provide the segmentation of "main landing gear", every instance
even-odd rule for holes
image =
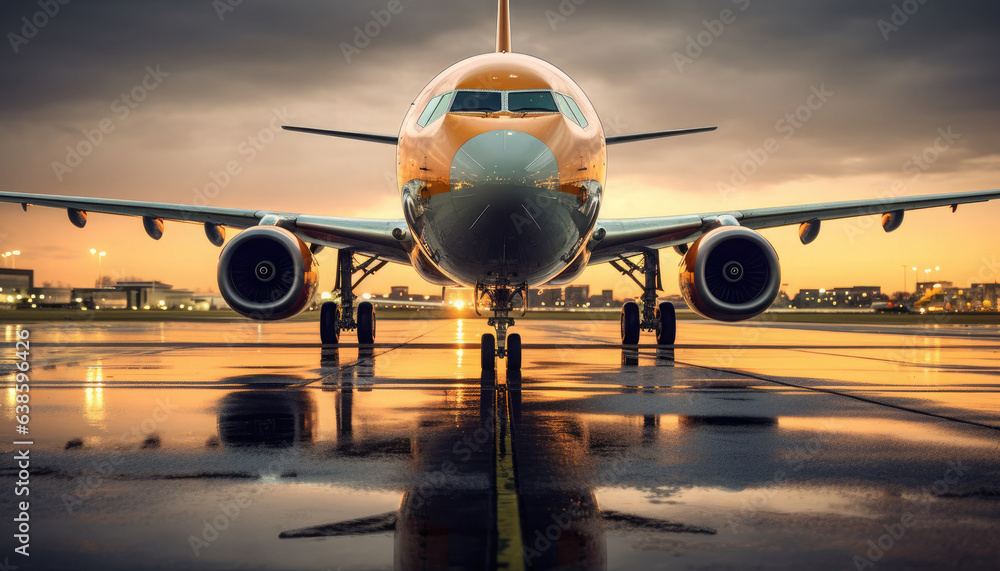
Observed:
[[[475,291],[476,311],[479,316],[479,302],[485,298],[489,300],[490,308],[494,316],[489,318],[488,324],[495,328],[496,335],[483,333],[481,347],[481,364],[483,373],[493,373],[495,369],[495,358],[506,358],[507,374],[519,374],[521,366],[521,338],[519,334],[507,335],[507,329],[516,323],[510,314],[513,310],[513,302],[516,296],[520,295],[522,303],[522,317],[526,311],[527,299],[527,284],[523,283],[517,286],[512,286],[502,279],[496,286],[477,283]]]
[[[354,294],[354,290],[364,279],[382,269],[388,263],[377,256],[364,256],[349,250],[338,250],[337,271],[335,290],[340,292],[340,302],[326,302],[321,305],[320,325],[321,343],[326,344],[338,344],[342,331],[357,330],[358,344],[374,344],[376,333],[376,318],[373,304],[367,301],[361,302],[357,307],[357,318],[354,317],[354,304],[357,298]],[[354,274],[359,273],[363,274],[354,282]],[[356,263],[355,256],[361,259]]]
[[[663,290],[660,272],[658,250],[646,250],[641,253],[642,261],[638,263],[624,256],[609,263],[632,280],[644,290],[640,299],[641,305],[633,301],[625,302],[621,312],[621,336],[623,345],[638,345],[641,331],[650,331],[655,333],[657,345],[674,345],[676,338],[676,318],[674,304],[667,302],[657,304],[657,292]],[[645,278],[641,282],[635,274],[640,274]]]

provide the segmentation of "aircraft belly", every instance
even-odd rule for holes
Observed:
[[[513,283],[527,282],[531,284],[544,283],[567,266],[589,228],[577,211],[579,206],[576,196],[534,187],[512,187],[508,185],[498,185],[492,188],[481,187],[474,193],[448,193],[431,197],[424,213],[423,245],[429,247],[433,261],[448,275],[465,284],[490,283],[501,277],[509,279]]]

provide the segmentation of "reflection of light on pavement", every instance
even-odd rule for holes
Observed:
[[[456,337],[456,341],[460,343],[464,343],[464,325],[463,320],[459,319],[457,322]]]
[[[460,368],[462,367],[463,351],[462,349],[458,349],[457,352],[457,367]]]
[[[13,419],[15,415],[16,397],[17,393],[15,387],[11,387],[7,389],[7,404],[6,409],[9,413],[4,415],[10,419]]]
[[[103,363],[99,361],[94,365],[87,368],[86,382],[87,386],[85,390],[85,418],[90,425],[103,427],[105,416],[105,409],[103,399]]]
[[[8,324],[5,328],[5,342],[11,342],[13,339],[13,326]]]

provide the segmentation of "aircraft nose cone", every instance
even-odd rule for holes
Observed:
[[[451,168],[451,187],[453,192],[469,191],[474,187],[501,185],[557,190],[559,170],[555,156],[544,142],[529,134],[512,130],[498,130],[477,135],[464,144],[455,155]]]

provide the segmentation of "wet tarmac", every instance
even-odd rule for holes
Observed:
[[[486,320],[381,320],[375,348],[321,349],[314,323],[39,323],[0,326],[0,377],[4,380],[0,510],[3,516],[1,561],[23,569],[522,569],[1000,569],[1000,329],[993,327],[679,323],[678,348],[621,350],[615,322],[523,321],[515,329],[525,340],[521,378],[508,378],[500,361],[496,379],[480,375],[478,341]],[[30,331],[30,434],[17,436],[17,337],[21,329]],[[29,558],[17,553],[20,505],[27,500]],[[18,463],[27,450],[31,475],[25,484]]]

